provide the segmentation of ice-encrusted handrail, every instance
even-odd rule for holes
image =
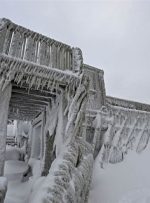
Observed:
[[[146,104],[134,101],[127,100],[114,97],[110,96],[106,96],[106,102],[109,104],[116,106],[118,106],[126,108],[139,110],[143,111],[147,111],[150,112],[150,105],[148,104]]]
[[[125,156],[127,155],[129,150],[134,150],[138,153],[140,153],[144,150],[145,150],[148,145],[150,138],[150,112],[133,109],[126,108],[118,106],[113,106],[109,104],[107,104],[107,112],[108,112],[104,119],[105,121],[101,123],[107,123],[107,127],[104,136],[105,138],[101,148],[100,154],[100,158],[101,166],[103,167],[105,163],[117,163],[123,161]]]
[[[48,67],[55,68],[63,70],[70,70],[74,72],[78,72],[82,66],[83,59],[81,50],[78,48],[70,48],[72,47],[63,43],[47,37],[18,25],[5,18],[1,18],[3,19],[0,19],[0,54],[5,54],[9,56],[13,56],[13,57],[28,61],[33,62],[39,65],[44,65]]]
[[[65,203],[87,203],[89,194],[93,166],[93,162],[92,147],[86,142],[84,142],[82,138],[77,138],[74,141],[66,145],[65,148],[59,156],[53,162],[50,169],[48,174],[42,183],[39,187],[39,191],[37,192],[33,184],[32,192],[30,196],[29,203],[34,203],[38,201],[40,203],[48,202],[51,203],[60,203],[58,202]],[[82,152],[82,156],[78,155]],[[35,185],[38,184],[39,179]]]

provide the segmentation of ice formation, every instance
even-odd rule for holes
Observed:
[[[123,161],[131,149],[139,153],[146,149],[149,141],[150,133],[149,123],[150,119],[150,106],[145,104],[115,98],[106,96],[105,86],[103,77],[104,73],[102,70],[83,64],[82,50],[78,49],[39,34],[15,24],[6,19],[1,19],[0,24],[0,126],[0,201],[3,202],[7,188],[1,181],[4,174],[4,170],[5,154],[8,160],[10,156],[10,150],[5,153],[6,149],[6,144],[7,124],[8,120],[17,120],[15,142],[16,146],[15,153],[17,153],[16,160],[28,164],[26,169],[21,175],[23,181],[30,182],[31,190],[29,196],[29,203],[58,203],[62,202],[67,203],[87,203],[88,199],[93,168],[93,164],[98,154],[100,165],[103,169],[109,163],[114,164]]]

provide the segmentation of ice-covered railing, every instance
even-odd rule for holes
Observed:
[[[49,114],[47,110],[47,117],[45,127],[45,135],[47,135],[46,142],[46,148],[45,153],[43,159],[42,170],[41,168],[42,175],[47,175],[44,181],[40,184],[39,184],[40,178],[33,187],[29,202],[35,203],[36,202],[43,203],[47,202],[48,203],[87,203],[92,173],[93,163],[93,146],[84,140],[82,130],[83,130],[82,126],[85,116],[86,104],[88,97],[89,82],[89,78],[84,74],[80,80],[80,83],[73,97],[68,95],[68,102],[65,104],[61,102],[65,99],[61,96],[59,97],[54,107],[49,112]],[[36,185],[39,185],[38,191],[36,188]]]
[[[90,109],[86,111],[86,118],[85,123],[83,123],[84,132],[83,136],[89,143],[93,145],[94,149],[94,159],[99,153],[99,159],[102,167],[107,163],[117,163],[123,161],[126,155],[132,150],[137,151],[135,152],[140,153],[144,151],[148,145],[150,138],[150,112],[133,109],[126,108],[109,105],[107,104],[106,106],[102,106],[101,110],[90,110]]]
[[[47,176],[42,183],[39,184],[40,178],[33,187],[29,202],[32,203],[37,203],[35,202],[43,203],[47,202],[48,203],[88,203],[88,197],[90,188],[90,184],[92,175],[93,163],[92,147],[86,142],[84,142],[82,138],[77,138],[74,141],[65,146],[65,147],[61,154],[54,160]],[[38,189],[37,189],[36,185],[39,185]]]
[[[150,136],[150,113],[145,111],[141,111],[132,109],[128,109],[126,108],[107,105],[108,114],[106,115],[103,123],[105,123],[106,130],[102,137],[103,143],[100,150],[100,161],[103,166],[103,163],[117,163],[124,160],[125,155],[131,150],[135,150],[137,153],[141,153],[147,146],[149,142]]]
[[[150,105],[148,104],[146,104],[138,102],[127,100],[114,97],[108,96],[106,96],[106,102],[109,104],[116,106],[118,106],[126,108],[139,110],[146,111],[150,112]]]
[[[39,65],[43,65],[52,68],[54,68],[62,70],[70,70],[77,73],[82,65],[82,54],[80,49],[78,48],[71,48],[70,46],[60,42],[37,33],[23,27],[15,24],[9,20],[4,18],[0,20],[0,54],[4,54],[10,56],[20,59],[35,63]]]

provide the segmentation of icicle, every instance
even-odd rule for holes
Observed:
[[[148,129],[146,129],[140,139],[136,150],[137,153],[141,153],[147,146],[149,141],[150,135],[150,131],[149,133]]]
[[[50,76],[51,80],[54,80],[54,72],[50,72]]]
[[[116,164],[114,163],[118,163],[122,161],[123,161],[124,157],[122,152],[119,148],[115,147],[113,147],[113,149],[111,153],[110,152],[109,163]]]
[[[39,89],[41,85],[41,78],[38,78],[37,89]]]
[[[17,80],[16,79],[17,84],[19,84],[23,78],[24,76],[24,72],[20,72],[22,73],[18,74],[18,78],[16,78]]]
[[[138,121],[140,117],[138,116],[135,121],[132,128],[131,129],[131,130],[126,140],[125,139],[125,144],[127,148],[128,149],[126,150],[131,149],[133,137],[134,131],[138,122]]]
[[[69,107],[68,116],[68,122],[66,126],[65,135],[65,139],[67,140],[72,139],[73,136],[78,134],[77,133],[77,132],[80,128],[79,121],[83,119],[83,112],[84,114],[85,108],[85,101],[87,97],[88,82],[86,77],[84,77],[83,79],[82,77],[82,82],[80,84],[72,101]],[[80,125],[82,123],[81,121]],[[84,111],[83,110],[84,108]]]
[[[30,88],[35,84],[36,76],[32,76],[31,83],[30,81],[29,88]]]
[[[108,163],[109,162],[109,158],[111,153],[112,147],[112,139],[113,135],[114,121],[114,117],[110,118],[110,122],[109,120],[107,131],[105,133],[104,137],[105,139],[103,144],[101,148],[100,154],[99,158],[100,156],[100,163],[102,168],[104,164],[104,163]]]
[[[51,89],[50,88],[52,84],[52,81],[50,79],[47,84],[47,89]]]
[[[128,119],[129,118],[125,117],[124,120],[121,125],[120,128],[116,133],[113,140],[113,144],[114,146],[118,146],[120,144],[119,140],[120,141],[122,134],[122,133],[124,130],[126,126]]]
[[[46,86],[47,80],[46,79],[42,79],[41,83],[42,81],[41,85],[41,89],[42,91],[45,86]]]
[[[69,89],[67,92],[67,105],[64,111],[64,116],[66,116],[69,110],[73,97],[69,94],[70,92],[70,91]],[[69,88],[70,89],[70,85]]]
[[[56,81],[54,80],[51,87],[51,91],[54,91],[54,89],[56,85]]]
[[[26,84],[30,84],[31,80],[31,76],[29,75],[27,75],[26,78]]]

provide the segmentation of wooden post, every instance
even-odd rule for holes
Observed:
[[[4,170],[5,155],[6,147],[6,142],[7,128],[8,112],[9,107],[9,103],[11,95],[12,85],[10,84],[3,90],[4,91],[0,90],[0,176],[3,176]]]

